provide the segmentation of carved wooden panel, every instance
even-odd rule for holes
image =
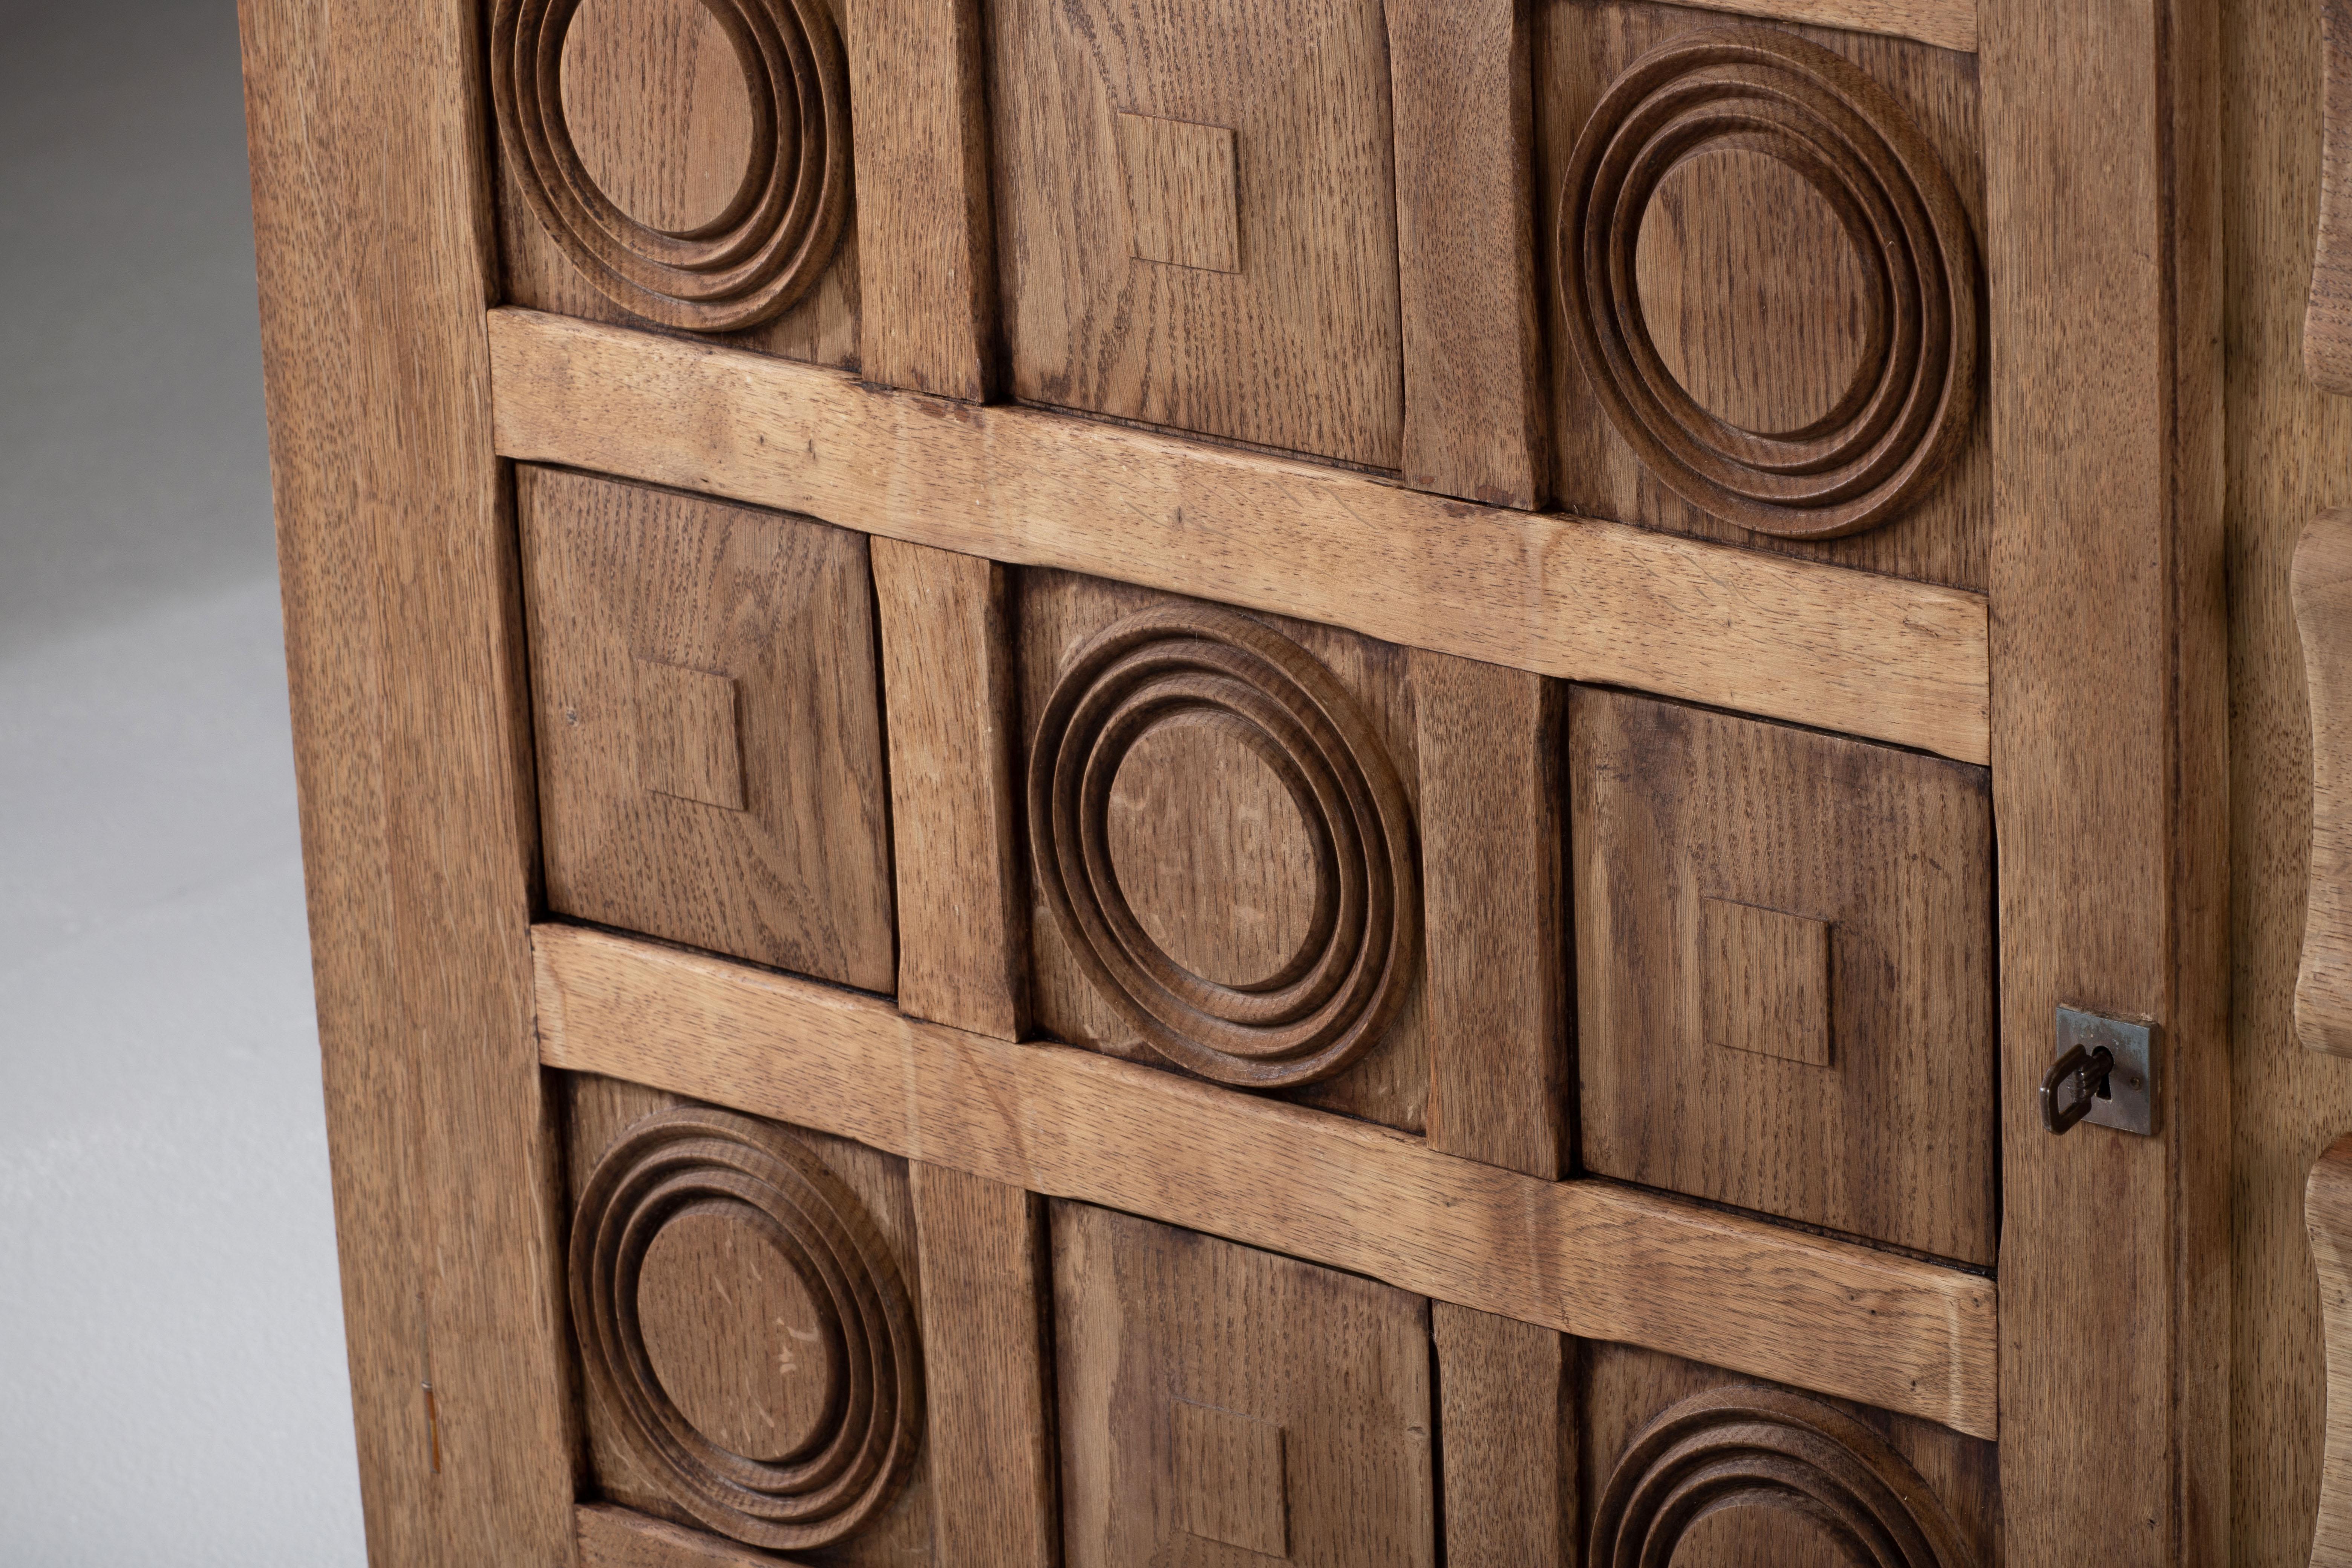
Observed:
[[[1414,729],[1404,651],[1328,628],[1257,616],[1064,574],[1024,573],[1018,618],[1033,876],[1036,1026],[1056,1038],[1252,1088],[1295,1089],[1306,1100],[1418,1131],[1430,1084],[1421,977],[1422,910],[1415,838]]]
[[[1992,815],[1985,771],[1911,752],[1638,697],[1580,688],[1570,695],[1570,771],[1582,1145],[1590,1170],[1989,1266],[1997,1242]]]
[[[894,985],[891,880],[871,583],[866,538],[804,520],[558,470],[518,469],[548,900],[557,910],[882,992]]]
[[[847,72],[833,0],[504,0],[494,14],[490,75],[499,123],[508,296],[513,302],[593,319],[730,334],[744,345],[824,363],[856,363],[857,279],[850,223],[852,165]]]
[[[2317,226],[2303,333],[2303,355],[2306,374],[2321,391],[2352,396],[2352,6],[2344,0],[2318,0],[2322,39],[2322,133]]]
[[[1555,0],[1540,8],[1538,49],[1539,203],[1556,336],[1561,500],[1569,510],[1804,552],[1958,585],[1983,585],[1990,503],[1987,438],[1976,409],[1984,367],[1978,248],[1982,179],[1973,58],[1895,38],[1741,22],[1660,5]]]
[[[1433,1565],[1436,1560],[1430,1323],[1427,1301],[1376,1282],[1088,1205],[1057,1201],[1051,1213],[1067,1568],[1123,1568],[1144,1563],[1213,1566],[1270,1560],[1318,1568]]]
[[[1994,1447],[1928,1423],[1767,1384],[1737,1380],[1711,1368],[1622,1345],[1584,1344],[1580,1391],[1588,1568],[1978,1568],[1999,1560],[1987,1550],[1998,1538],[2000,1514]]]
[[[573,1331],[585,1380],[589,1466],[595,1491],[614,1503],[775,1551],[832,1550],[827,1560],[865,1564],[899,1563],[909,1549],[927,1550],[931,1530],[925,1437],[925,1356],[918,1331],[915,1223],[905,1162],[856,1145],[606,1079],[567,1077],[572,1171],[568,1282]]]
[[[1023,400],[1084,409],[1382,468],[1401,463],[1402,384],[1393,139],[1385,33],[1380,0],[1185,0],[1156,6],[1128,0],[990,0],[989,12],[1000,271],[1013,394]]]

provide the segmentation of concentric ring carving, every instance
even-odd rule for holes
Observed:
[[[1027,801],[1040,889],[1075,956],[1098,991],[1154,1048],[1181,1066],[1223,1082],[1261,1088],[1312,1082],[1343,1069],[1381,1037],[1405,999],[1419,954],[1421,914],[1410,806],[1384,747],[1351,696],[1313,655],[1259,621],[1230,611],[1188,605],[1148,608],[1106,627],[1071,654],[1044,710],[1031,752]],[[1286,963],[1262,979],[1228,984],[1186,969],[1150,937],[1119,885],[1106,824],[1112,787],[1126,757],[1156,729],[1186,722],[1213,724],[1249,748],[1286,786],[1313,841],[1317,887],[1304,940]]]
[[[499,130],[520,186],[540,222],[583,274],[618,304],[657,323],[700,331],[729,331],[757,324],[792,306],[822,274],[836,248],[849,208],[852,174],[847,76],[837,29],[824,0],[700,0],[731,39],[751,95],[751,163],[732,202],[710,222],[679,233],[653,227],[625,212],[592,178],[567,128],[561,82],[565,37],[583,0],[499,0],[493,20],[491,80]]]
[[[1746,528],[1785,537],[1828,538],[1870,529],[1916,502],[1963,445],[1976,404],[1979,348],[1979,266],[1967,213],[1941,160],[1896,100],[1861,69],[1828,49],[1782,32],[1737,26],[1677,37],[1635,60],[1607,90],[1580,133],[1559,200],[1557,242],[1563,309],[1570,340],[1599,401],[1651,471],[1689,502]],[[1843,226],[1867,279],[1865,345],[1855,378],[1830,412],[1792,431],[1759,432],[1730,424],[1702,406],[1665,365],[1645,321],[1634,271],[1643,223],[1662,182],[1687,158],[1730,149],[1779,159],[1818,190]]]
[[[1728,1510],[1753,1509],[1796,1516],[1817,1537],[1834,1543],[1857,1568],[1962,1568],[1978,1561],[1962,1531],[1909,1463],[1873,1430],[1821,1401],[1777,1389],[1736,1385],[1706,1390],[1670,1407],[1649,1425],[1620,1458],[1596,1510],[1590,1557],[1594,1568],[1649,1568],[1673,1561],[1677,1548],[1707,1521]]]
[[[921,1373],[914,1316],[897,1261],[858,1201],[816,1157],[780,1131],[743,1115],[688,1106],[636,1121],[599,1161],[577,1204],[570,1252],[572,1308],[587,1373],[634,1455],[679,1505],[712,1529],[762,1548],[814,1549],[852,1534],[888,1503],[914,1463],[923,1426]],[[751,1226],[790,1266],[817,1316],[816,1343],[804,1349],[831,1391],[820,1414],[783,1453],[762,1461],[728,1450],[693,1425],[665,1389],[649,1355],[638,1311],[639,1275],[656,1237],[681,1215]]]

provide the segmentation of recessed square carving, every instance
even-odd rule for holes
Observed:
[[[1831,924],[1823,921],[1715,898],[1701,900],[1696,963],[1702,977],[1705,1037],[1709,1045],[1822,1067],[1831,1063]]]
[[[1283,1467],[1284,1432],[1278,1425],[1242,1414],[1181,1399],[1171,1402],[1171,1424],[1177,1527],[1189,1534],[1280,1560],[1287,1555],[1287,1505]]]
[[[1230,129],[1123,112],[1117,117],[1118,138],[1125,167],[1135,258],[1223,272],[1240,271],[1234,136]]]
[[[744,808],[744,791],[737,720],[737,684],[731,678],[640,658],[635,661],[638,779],[642,787],[653,793],[737,811]]]

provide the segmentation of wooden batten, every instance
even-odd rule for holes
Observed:
[[[1082,1051],[1012,1044],[905,1017],[887,1002],[582,928],[541,926],[534,931],[542,1060],[550,1066],[622,1078],[786,1121],[1034,1193],[1083,1200],[1370,1276],[1410,1291],[1588,1338],[1626,1342],[1924,1417],[1979,1436],[1996,1432],[1997,1289],[1982,1276],[1710,1210],[1694,1203],[1596,1182],[1553,1183],[1433,1152],[1418,1139]]]
[[[1063,568],[1359,630],[1385,640],[1572,679],[1620,685],[1982,762],[1989,756],[1989,614],[1983,596],[1588,519],[1520,514],[1422,494],[1358,474],[1032,410],[958,405],[864,387],[848,375],[744,353],[503,309],[490,313],[498,448],[507,458],[569,465],[808,513],[841,526],[1016,564]]]
[[[1782,21],[1906,37],[1957,51],[1974,52],[1979,47],[1979,0],[1708,0],[1708,9]]]

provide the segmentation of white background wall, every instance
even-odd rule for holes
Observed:
[[[341,1564],[363,1561],[334,1252],[274,571],[236,25],[232,0],[0,0],[0,1564]]]

